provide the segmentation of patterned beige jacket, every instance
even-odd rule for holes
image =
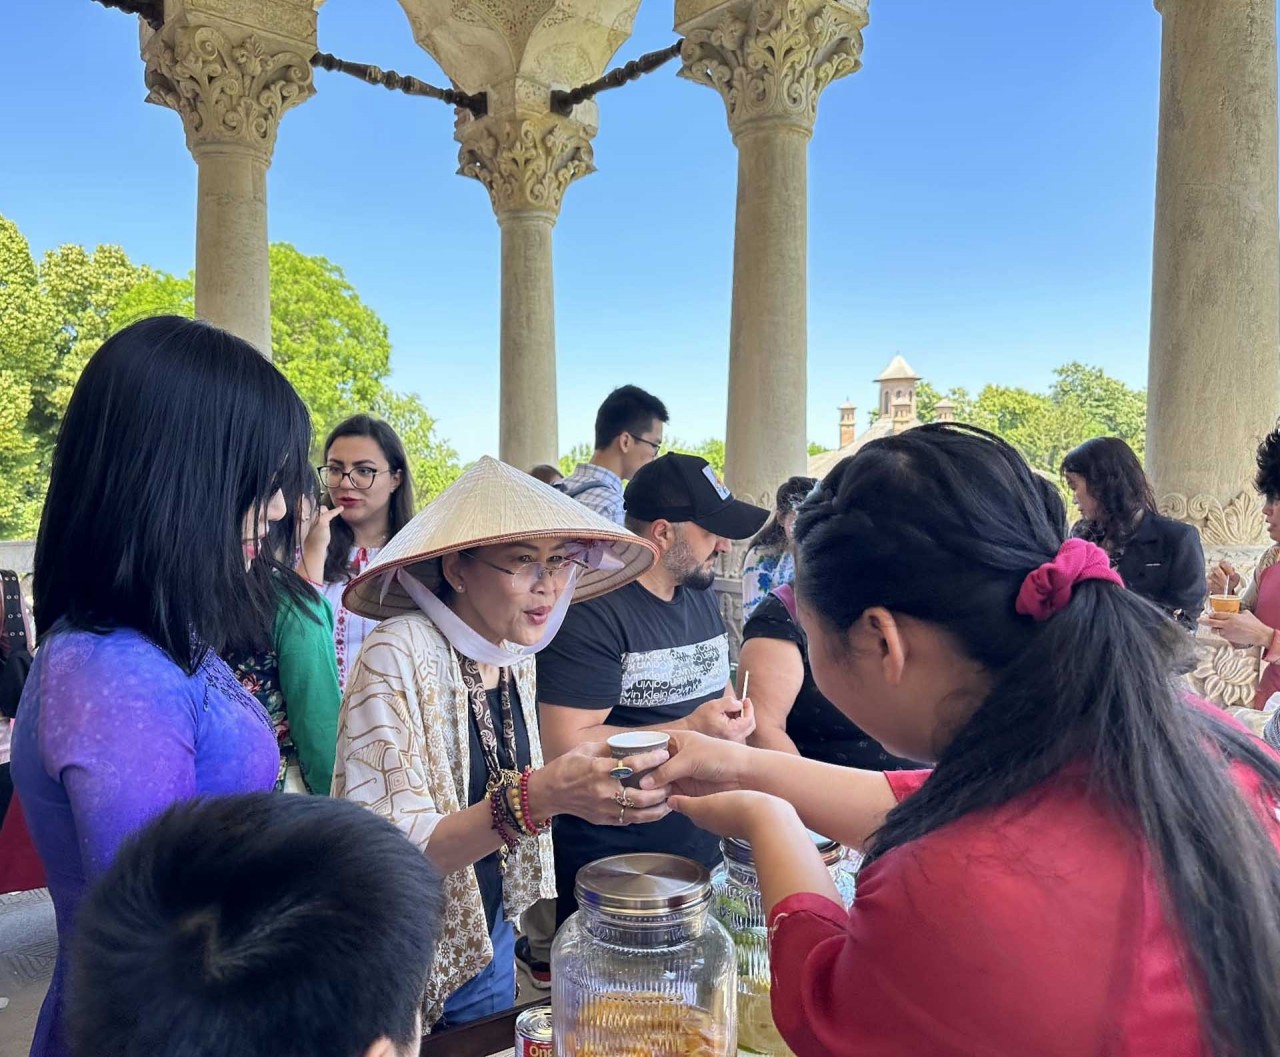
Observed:
[[[420,848],[427,850],[432,832],[443,817],[467,804],[470,709],[459,665],[445,638],[425,614],[413,613],[382,621],[367,638],[346,688],[341,709],[332,795],[361,803],[393,822]],[[485,967],[494,958],[475,872],[469,866],[445,877],[445,905],[438,945],[426,992],[423,1021],[427,1027],[439,1020],[445,999]],[[556,896],[550,833],[523,843],[511,855],[503,882],[504,916],[513,921],[537,899]],[[536,711],[535,662],[529,657],[511,666],[530,739],[532,767],[543,766]]]

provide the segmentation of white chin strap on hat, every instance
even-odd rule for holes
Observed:
[[[439,597],[403,568],[395,570],[383,579],[382,592],[384,598],[393,577],[421,610],[429,616],[452,646],[461,654],[477,662],[503,668],[536,654],[550,643],[560,629],[575,592],[580,567],[576,565],[570,570],[568,580],[551,611],[543,634],[537,643],[529,646],[498,645],[486,639],[454,613]],[[592,541],[568,552],[565,556],[580,562],[588,568],[615,571],[625,565],[603,541]]]

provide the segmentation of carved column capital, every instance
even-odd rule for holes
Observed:
[[[1179,493],[1170,493],[1160,496],[1157,507],[1162,515],[1191,524],[1199,531],[1204,549],[1230,549],[1269,546],[1271,542],[1262,513],[1262,500],[1254,491],[1244,490],[1224,504],[1217,496],[1206,494],[1189,496]]]
[[[729,0],[678,26],[685,35],[680,76],[716,89],[725,100],[730,128],[735,137],[745,128],[762,123],[783,123],[810,133],[815,123],[818,97],[831,82],[861,68],[862,32],[868,22],[868,0]]]
[[[515,210],[540,212],[556,218],[566,189],[571,182],[595,170],[591,138],[594,130],[575,120],[551,114],[533,116],[514,114],[475,118],[464,112],[459,115],[455,136],[460,144],[458,174],[479,180],[489,192],[495,213],[500,217]]]
[[[168,24],[144,41],[143,54],[146,64],[147,101],[174,109],[183,121],[188,147],[194,154],[210,146],[242,148],[270,161],[282,113],[314,94],[312,71],[308,56],[252,32],[238,32],[230,25],[225,29],[209,24]]]

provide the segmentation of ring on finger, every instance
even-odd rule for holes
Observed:
[[[627,809],[628,804],[621,804],[620,809],[618,823],[620,825],[625,825],[625,812]]]
[[[623,789],[613,795],[613,800],[624,809],[634,806],[634,802],[630,800],[627,790]]]

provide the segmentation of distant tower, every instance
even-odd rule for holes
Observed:
[[[856,435],[856,406],[846,400],[840,407],[840,433],[839,448],[843,449],[854,442]]]
[[[916,399],[916,383],[921,379],[905,361],[901,355],[896,355],[888,366],[875,380],[881,387],[879,406],[880,415],[888,417],[892,416],[896,419],[895,407],[904,402],[907,406],[906,421],[914,420],[917,414]]]
[[[935,404],[935,419],[939,422],[952,422],[956,421],[956,405],[951,401],[944,397]]]
[[[903,432],[912,427],[914,416],[913,399],[909,400],[904,396],[900,399],[895,399],[892,408],[892,426],[894,436]]]

